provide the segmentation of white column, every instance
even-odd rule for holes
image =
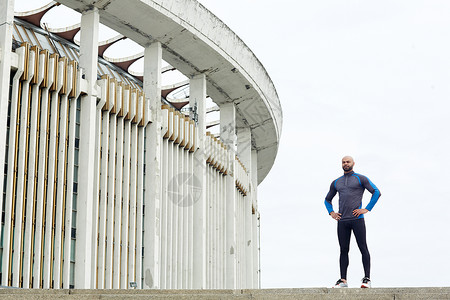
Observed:
[[[131,129],[131,122],[127,120],[124,126],[124,141],[125,139],[124,156],[123,198],[124,203],[127,203],[127,207],[130,207],[129,218],[129,228],[123,228],[123,236],[129,236],[129,243],[127,248],[125,243],[124,246],[124,250],[122,253],[123,258],[122,265],[127,266],[128,272],[124,279],[123,286],[127,289],[129,281],[135,282],[135,256],[136,226],[136,198],[130,199],[130,179],[132,175],[130,171],[131,143],[130,145]],[[128,230],[128,234],[124,232]]]
[[[190,259],[190,249],[192,242],[189,235],[189,226],[192,222],[193,219],[189,212],[193,211],[191,206],[183,207],[183,232],[182,234],[184,238],[183,249],[183,283],[182,288],[185,289],[192,288],[189,283],[189,280],[192,276],[192,271],[189,267]],[[190,155],[188,151],[184,151],[184,159],[185,175],[184,179],[186,179],[193,173],[190,167]],[[185,125],[185,136],[186,144],[188,143],[189,127],[189,120],[186,120]],[[184,191],[185,199],[191,195],[191,186],[184,185]]]
[[[161,189],[161,124],[162,120],[161,113],[161,72],[162,50],[161,45],[158,41],[145,48],[144,59],[144,86],[145,100],[147,105],[150,109],[151,118],[150,119],[151,123],[146,126],[146,167],[144,203],[145,204],[144,237],[144,248],[143,271],[144,281],[143,288],[160,288],[160,251],[160,211]],[[139,254],[142,249],[138,249]]]
[[[113,273],[116,267],[114,264],[114,250],[113,252],[114,244],[114,226],[115,194],[114,183],[115,179],[116,155],[115,156],[116,148],[116,114],[110,114],[109,125],[109,143],[108,166],[108,178],[107,189],[108,193],[107,200],[106,231],[106,255],[105,288],[108,289],[114,288],[113,283]]]
[[[4,166],[7,126],[7,116],[8,108],[9,90],[11,59],[11,55],[14,9],[14,0],[5,0],[0,2],[0,166]],[[2,211],[3,199],[3,191],[0,195],[0,212]],[[0,182],[4,183],[4,172],[0,171]],[[8,282],[3,282],[3,285],[8,285]],[[0,231],[0,239],[2,234]],[[5,278],[5,274],[3,274],[3,278]]]
[[[99,278],[100,274],[99,261],[100,235],[99,229],[100,225],[100,205],[101,207],[100,198],[102,161],[101,157],[103,124],[102,115],[102,111],[101,109],[106,101],[106,97],[107,79],[104,79],[98,82],[99,88],[102,92],[102,96],[100,100],[97,104],[96,115],[95,145],[94,166],[94,185],[93,189],[94,191],[92,211],[93,226],[92,235],[92,267],[94,271],[91,276],[91,286],[95,288],[100,288]]]
[[[7,174],[8,179],[6,188],[5,211],[5,217],[3,235],[2,272],[2,283],[9,286],[11,284],[10,267],[11,269],[10,260],[11,256],[12,218],[13,195],[15,188],[14,182],[12,179],[15,175],[16,165],[16,151],[15,147],[9,147],[8,152],[8,161],[9,159]],[[9,137],[9,145],[15,145],[17,134],[17,125],[19,116],[18,111],[18,105],[20,105],[19,88],[20,90],[20,79],[23,75],[25,62],[25,47],[21,47],[15,51],[17,52],[19,59],[19,67],[14,76],[13,82],[11,102],[11,107],[10,124],[17,124],[12,126],[11,125]],[[53,70],[50,68],[49,73]]]
[[[99,243],[98,248],[98,261],[93,264],[98,266],[98,276],[97,288],[101,289],[105,288],[105,278],[106,246],[106,235],[107,229],[106,225],[107,213],[107,204],[108,170],[108,154],[107,156],[109,141],[109,111],[102,111],[101,130],[102,134],[101,143],[102,155],[100,165],[101,175],[99,179],[100,196],[99,199],[98,213],[99,217],[98,232]]]
[[[236,153],[237,137],[235,132],[236,132],[235,116],[236,112],[235,107],[233,103],[227,103],[220,105],[220,139],[225,145],[229,147],[229,149]]]
[[[226,278],[225,280],[226,284],[225,288],[229,289],[233,289],[237,287],[236,276],[237,267],[236,244],[236,206],[235,179],[234,175],[235,165],[235,157],[237,139],[235,132],[235,107],[233,103],[226,103],[220,106],[220,139],[228,148],[231,153],[230,162],[230,169],[228,174],[226,177],[225,189],[226,197],[226,245],[226,258]]]
[[[124,196],[123,192],[124,170],[124,129],[124,117],[119,117],[117,121],[118,125],[117,136],[117,155],[116,178],[116,216],[115,216],[117,232],[120,236],[120,239],[115,241],[115,256],[117,253],[117,263],[120,267],[118,269],[120,273],[120,278],[118,278],[118,285],[121,288],[127,288],[128,285],[126,280],[127,270],[127,257],[128,231],[129,201],[129,194]],[[125,169],[130,167],[125,166]],[[118,220],[122,220],[119,223]]]
[[[94,187],[95,139],[96,127],[96,91],[97,71],[98,49],[98,39],[99,17],[98,9],[94,7],[93,9],[82,13],[81,21],[80,52],[79,62],[88,83],[88,88],[87,95],[82,97],[81,101],[80,122],[80,147],[79,184],[77,210],[77,227],[75,259],[75,288],[93,288],[91,281],[91,276],[93,272],[92,237],[92,225],[93,221],[92,216],[94,196],[95,192]]]
[[[77,109],[77,98],[72,98],[69,103],[69,112],[68,119],[69,117],[68,140],[67,179],[67,191],[65,211],[64,247],[63,270],[63,289],[69,289],[70,285],[70,259],[71,251],[70,251],[72,239],[71,240],[72,216],[73,188],[74,174],[75,152],[76,119]]]
[[[247,171],[250,175],[251,169],[252,160],[251,155],[252,148],[251,141],[251,132],[250,128],[246,127],[247,128],[238,128],[237,133],[237,154],[240,160],[247,170]]]
[[[161,282],[160,289],[167,289],[167,248],[168,242],[167,240],[168,236],[167,223],[168,213],[167,192],[163,192],[161,198],[161,270]],[[169,139],[165,138],[163,141],[162,150],[162,189],[167,188],[169,181],[169,151]],[[165,126],[169,126],[167,120]],[[168,119],[168,112],[166,112]]]
[[[253,241],[252,245],[253,249],[253,288],[260,288],[260,274],[259,249],[260,245],[259,234],[259,213],[257,209],[257,187],[258,183],[257,176],[258,174],[257,169],[257,151],[252,149],[251,154],[251,162],[252,160],[251,169],[251,199],[255,212],[252,216],[252,229]]]
[[[43,288],[50,288],[52,279],[51,273],[52,271],[52,253],[53,241],[52,234],[54,207],[54,201],[56,200],[55,185],[55,178],[57,178],[56,170],[57,162],[57,138],[59,102],[59,92],[61,88],[62,77],[59,70],[56,75],[56,90],[51,92],[51,103],[50,108],[51,114],[49,122],[49,132],[47,182],[45,217],[45,223],[44,240],[49,242],[44,243],[44,255],[42,276],[43,282]]]
[[[54,236],[55,236],[53,260],[54,267],[53,288],[57,289],[61,289],[61,258],[63,254],[62,244],[63,220],[63,204],[66,199],[65,194],[65,186],[64,188],[66,173],[66,141],[68,104],[68,94],[60,96],[60,113],[59,130],[58,151],[57,182],[56,186],[57,188],[56,197],[55,224],[55,231]]]
[[[128,242],[122,238],[122,227],[123,223],[122,214],[122,210],[126,211],[128,216],[129,209],[128,204],[123,202],[122,193],[123,171],[123,156],[124,124],[123,117],[117,117],[116,121],[117,125],[116,134],[117,139],[116,146],[115,190],[115,194],[114,239],[114,265],[113,288],[123,288],[121,281],[125,284],[125,289],[127,286],[126,281],[122,280],[123,271],[126,270],[126,265],[122,265],[121,253],[124,249],[121,247]],[[119,88],[117,86],[116,93],[117,100],[119,100],[121,96]],[[118,106],[120,101],[116,101]],[[120,109],[117,106],[117,112]]]
[[[27,154],[28,148],[27,133],[29,133],[28,124],[28,113],[30,101],[29,94],[31,80],[34,74],[34,52],[30,50],[28,76],[22,84],[21,106],[20,111],[20,124],[18,144],[17,145],[19,149],[17,159],[18,168],[17,169],[17,179],[15,207],[14,230],[14,234],[13,245],[14,249],[22,249],[22,229],[24,217],[23,211],[23,207],[25,200],[25,195],[27,186],[26,181],[25,172],[27,168]],[[13,255],[13,268],[12,266],[13,279],[12,286],[19,287],[20,275],[20,265],[21,255]]]
[[[172,273],[173,267],[173,263],[174,259],[172,254],[173,244],[173,224],[172,220],[173,216],[173,201],[171,201],[168,192],[166,192],[167,197],[163,196],[162,199],[166,201],[165,203],[167,212],[166,216],[165,225],[167,225],[167,233],[165,237],[167,242],[166,253],[166,264],[165,268],[166,276],[165,278],[166,284],[165,288],[172,289],[172,279],[173,275]],[[168,168],[168,182],[167,191],[172,191],[175,189],[173,180],[174,176],[173,168],[174,160],[174,143],[171,141],[169,144],[169,148],[168,157],[169,161]],[[174,120],[174,113],[172,113],[171,123],[173,128]],[[164,207],[164,205],[161,206]]]
[[[245,277],[244,288],[253,288],[253,245],[254,241],[252,231],[252,193],[251,189],[245,198],[244,196],[244,210],[245,230],[244,234],[245,260],[245,264],[241,267],[245,269]],[[247,173],[251,180],[252,159],[251,138],[251,130],[248,128],[238,128],[237,135],[238,145],[237,143],[238,155],[239,158],[246,168]]]
[[[137,146],[137,151],[131,150],[136,153],[136,159],[134,159],[132,155],[131,161],[137,161],[137,165],[136,172],[132,172],[138,175],[136,183],[133,187],[138,194],[133,197],[130,196],[136,204],[136,219],[135,223],[136,233],[136,240],[135,242],[136,252],[132,254],[134,255],[136,263],[135,268],[136,269],[134,278],[137,283],[137,288],[142,289],[142,277],[143,279],[142,270],[143,262],[142,251],[143,243],[142,239],[143,235],[142,228],[143,230],[143,215],[144,177],[144,135],[145,129],[142,127],[133,127],[132,132],[133,140],[137,140],[136,144]],[[137,130],[137,134],[133,133]]]
[[[193,289],[202,289],[206,288],[206,202],[206,168],[205,145],[206,123],[206,79],[204,73],[193,77],[190,81],[190,107],[196,107],[197,119],[199,149],[194,154],[193,176],[195,176],[201,189],[199,200],[196,195],[192,195],[194,201],[193,214]],[[197,194],[200,191],[192,191]]]
[[[130,259],[133,263],[137,262],[135,267],[136,271],[130,279],[129,281],[136,281],[139,288],[142,280],[138,275],[142,268],[142,206],[143,202],[137,189],[138,184],[137,183],[144,174],[138,175],[138,162],[141,157],[142,159],[141,151],[143,153],[142,141],[138,138],[138,125],[130,122],[130,176],[129,185],[130,191],[129,193],[130,201],[136,208],[136,216],[137,216],[134,229],[136,235],[135,242],[130,249]],[[134,250],[136,247],[136,253]]]
[[[173,196],[169,197],[172,210],[172,217],[169,221],[172,227],[171,238],[172,247],[171,270],[171,284],[170,288],[174,289],[178,288],[176,284],[177,280],[177,250],[178,240],[177,242],[178,231],[177,226],[178,222],[177,218],[178,214],[178,206],[176,205],[178,202],[178,185],[177,181],[178,175],[178,145],[174,143],[178,138],[179,119],[179,115],[175,113],[174,116],[174,132],[173,151],[172,162],[173,160],[172,168],[173,166],[172,175],[170,179],[173,185],[171,189],[172,195]]]
[[[41,287],[42,277],[41,279],[42,262],[41,260],[43,251],[44,239],[44,228],[43,226],[44,222],[45,196],[45,192],[47,180],[46,176],[40,174],[38,177],[36,200],[37,199],[36,207],[35,232],[35,243],[33,271],[33,287],[37,288]],[[54,73],[54,58],[50,58],[50,60],[45,62],[48,66],[48,77],[47,86],[41,90],[42,103],[40,109],[40,125],[41,129],[39,133],[39,140],[41,141],[39,144],[39,161],[38,170],[46,170],[48,165],[49,150],[47,146],[47,142],[49,138],[49,134],[47,130],[49,127],[49,123],[48,114],[51,106],[50,103],[50,97],[49,90],[53,83]]]
[[[31,216],[36,209],[35,205],[30,205],[31,199],[38,201],[36,198],[36,189],[35,189],[37,181],[36,174],[38,159],[37,153],[39,142],[38,138],[39,128],[38,120],[40,107],[39,88],[43,79],[44,66],[45,60],[43,64],[43,54],[40,59],[36,59],[36,63],[38,64],[38,73],[34,76],[38,76],[38,80],[32,88],[31,114],[30,123],[29,159],[28,177],[27,202],[27,208],[26,216]],[[32,237],[34,240],[33,230],[32,226],[35,221],[31,217],[27,217],[26,220],[25,230],[24,247],[23,270],[23,287],[27,288],[31,287],[30,281],[32,268],[31,269],[32,264],[33,244]]]
[[[127,273],[124,277],[122,283],[122,288],[127,288],[128,284],[127,280],[135,282],[135,258],[134,254],[136,230],[135,224],[136,216],[136,201],[130,201],[130,144],[131,124],[127,119],[124,123],[124,139],[125,143],[124,148],[124,159],[123,190],[122,190],[124,206],[129,207],[129,216],[125,211],[128,209],[123,209],[123,219],[126,220],[122,228],[122,236],[126,236],[129,243],[127,248],[127,243],[123,243],[122,260],[122,266],[127,269]]]

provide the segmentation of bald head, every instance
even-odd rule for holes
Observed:
[[[344,156],[342,159],[342,161],[347,160],[351,160],[353,162],[354,161],[352,157],[350,156]]]
[[[342,158],[342,167],[345,173],[347,173],[353,171],[353,167],[355,163],[352,157],[350,156],[346,156]]]

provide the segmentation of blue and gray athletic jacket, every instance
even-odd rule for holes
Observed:
[[[365,208],[370,211],[371,211],[381,195],[379,190],[366,176],[353,172],[346,173],[331,183],[330,189],[325,199],[325,206],[329,213],[333,212],[332,200],[338,191],[339,195],[339,213],[341,213],[341,221],[351,220],[364,217],[362,213],[359,217],[353,216],[353,210],[362,208],[362,199],[365,188],[372,194],[371,200]]]

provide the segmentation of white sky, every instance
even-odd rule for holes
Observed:
[[[262,287],[314,287],[331,286],[339,277],[339,252],[335,221],[328,216],[323,203],[331,181],[342,175],[340,160],[344,155],[352,155],[356,162],[355,171],[368,176],[381,190],[382,196],[372,212],[366,214],[367,237],[372,259],[372,283],[374,287],[427,286],[448,286],[450,281],[450,197],[447,190],[450,185],[449,131],[450,83],[450,2],[435,0],[409,0],[347,1],[325,0],[306,1],[238,0],[200,0],[203,4],[238,34],[265,66],[277,89],[283,109],[282,137],[275,165],[258,190],[259,208],[261,215],[261,253]],[[350,287],[358,287],[363,274],[360,253],[353,238],[348,276]],[[33,1],[32,8],[40,7],[43,1]],[[366,192],[365,205],[371,196]]]
[[[372,212],[366,214],[367,237],[372,259],[372,282],[374,287],[425,286],[448,286],[450,281],[450,197],[448,193],[450,182],[449,134],[450,82],[450,1],[409,0],[347,1],[324,0],[306,1],[202,0],[201,2],[239,35],[265,66],[277,89],[283,109],[283,132],[275,165],[258,190],[259,208],[261,215],[261,253],[262,287],[314,287],[331,286],[339,277],[339,252],[335,221],[328,216],[323,203],[331,181],[342,175],[340,160],[344,155],[352,155],[356,160],[355,170],[369,177],[381,189],[382,196]],[[352,236],[348,278],[350,287],[358,287],[363,274],[360,252]],[[368,202],[371,193],[366,192],[364,204]]]

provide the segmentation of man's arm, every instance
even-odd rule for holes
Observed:
[[[381,194],[379,190],[367,177],[363,176],[361,176],[362,183],[363,185],[372,195],[371,199],[365,209],[369,211],[371,211],[377,202]]]
[[[325,199],[324,203],[329,214],[333,219],[338,220],[341,218],[341,214],[339,213],[335,213],[333,209],[332,203],[332,199],[333,199],[337,192],[336,188],[335,187],[335,181],[333,181],[330,186],[330,189]]]

